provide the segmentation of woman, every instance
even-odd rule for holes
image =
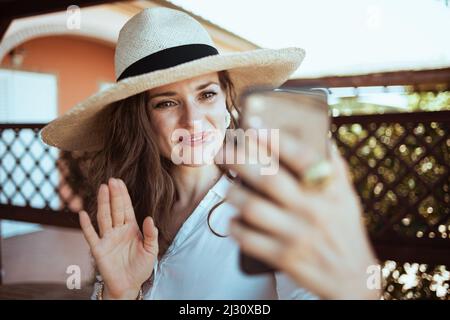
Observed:
[[[315,298],[312,294],[298,286],[291,278],[280,272],[248,277],[238,268],[239,246],[227,235],[230,219],[237,214],[236,208],[225,202],[225,195],[233,181],[228,167],[218,167],[213,160],[224,144],[225,130],[236,126],[238,113],[233,98],[251,85],[278,87],[297,69],[304,56],[303,49],[260,50],[224,55],[219,55],[207,33],[199,23],[184,13],[165,8],[145,9],[128,21],[120,32],[115,57],[117,84],[91,97],[45,127],[41,134],[45,142],[66,150],[82,150],[92,152],[89,175],[92,185],[98,192],[96,202],[88,205],[91,217],[84,211],[80,212],[80,223],[100,273],[93,297],[99,299],[294,299]],[[92,224],[97,220],[97,230]]]

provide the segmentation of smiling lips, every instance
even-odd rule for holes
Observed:
[[[181,137],[180,136],[179,142],[182,142],[184,145],[197,146],[211,141],[214,135],[214,131],[204,131],[197,133],[193,134]]]

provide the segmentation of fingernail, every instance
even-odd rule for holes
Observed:
[[[107,184],[102,183],[99,188],[98,190],[99,194],[100,192],[104,192],[104,191],[106,187],[106,191],[108,187]]]
[[[110,178],[110,182],[112,186],[116,187],[117,185],[117,180],[114,178]]]

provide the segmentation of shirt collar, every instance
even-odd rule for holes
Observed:
[[[209,190],[213,192],[221,198],[224,199],[230,186],[232,185],[233,181],[225,174],[223,174],[216,184]]]

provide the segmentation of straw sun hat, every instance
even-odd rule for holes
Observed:
[[[150,89],[212,72],[228,70],[238,96],[246,87],[260,85],[275,88],[283,84],[298,67],[304,58],[305,52],[302,48],[262,49],[236,53],[219,54],[207,32],[200,23],[186,13],[171,9],[161,8],[145,9],[130,19],[123,27],[120,32],[115,53],[115,70],[117,82],[107,89],[97,93],[79,103],[66,113],[45,126],[41,133],[43,142],[67,151],[93,151],[103,148],[102,132],[108,125],[103,119],[101,111],[110,104]]]

